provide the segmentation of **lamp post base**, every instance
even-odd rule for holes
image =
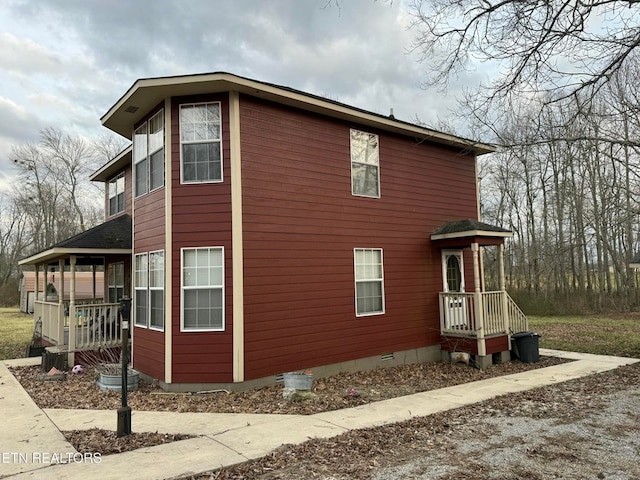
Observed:
[[[117,426],[117,437],[120,437],[131,434],[131,407],[128,406],[124,407],[120,407],[117,411],[117,419],[118,417]]]

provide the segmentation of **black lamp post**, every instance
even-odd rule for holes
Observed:
[[[131,310],[131,299],[125,297],[120,300],[119,314],[121,318],[122,340],[122,352],[121,356],[122,360],[121,400],[121,406],[117,412],[117,437],[120,437],[131,434],[131,408],[127,404],[128,380],[128,370],[129,356],[128,347],[129,325]]]

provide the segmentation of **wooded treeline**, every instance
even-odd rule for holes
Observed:
[[[501,112],[501,119],[490,124],[501,147],[498,153],[480,159],[481,210],[484,221],[511,229],[515,235],[505,244],[507,288],[527,312],[583,312],[609,310],[626,310],[638,306],[638,288],[635,270],[627,267],[637,252],[640,227],[640,143],[639,89],[636,80],[640,72],[637,67],[620,70],[610,82],[596,91],[556,97],[541,97],[532,102],[513,104],[511,109]],[[487,258],[487,265],[491,266],[492,258]]]
[[[103,194],[103,185],[89,182],[89,175],[123,149],[123,141],[111,136],[106,136],[94,141],[66,134],[59,130],[50,128],[42,131],[38,142],[14,147],[8,159],[17,167],[17,176],[8,190],[0,192],[0,306],[10,306],[18,304],[18,284],[21,272],[18,263],[20,259],[43,250],[55,244],[102,222],[104,217]]]

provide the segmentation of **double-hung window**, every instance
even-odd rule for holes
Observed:
[[[224,249],[220,247],[207,247],[203,248],[187,248],[182,250],[182,283],[181,287],[182,295],[182,305],[181,326],[183,331],[223,331],[225,327],[224,318]]]
[[[164,330],[164,251],[149,252],[149,296],[150,312],[149,327],[156,329]]]
[[[154,251],[147,253],[139,254],[135,255],[135,325],[160,330],[164,330],[164,251]]]
[[[380,314],[384,314],[384,286],[383,263],[382,249],[369,249],[355,248],[354,253],[355,285],[355,293],[356,315],[360,316]]]
[[[107,274],[108,280],[108,299],[109,303],[117,303],[124,295],[124,262],[119,262],[117,263],[108,264]]]
[[[135,304],[135,316],[134,321],[136,326],[147,327],[148,309],[148,275],[149,271],[148,266],[148,253],[135,254],[134,288],[135,294],[134,302]]]
[[[135,196],[137,197],[164,186],[164,110],[160,111],[140,126],[134,132],[133,153],[133,157],[135,176]]]
[[[380,198],[379,151],[378,135],[350,129],[350,153],[351,159],[352,195]]]
[[[180,106],[181,171],[182,183],[203,183],[222,182],[223,178],[222,151],[222,145],[221,106],[219,101],[210,103],[184,104]]]
[[[111,216],[124,211],[125,195],[125,180],[124,173],[122,173],[111,180],[110,180],[108,185],[109,205],[109,215]]]

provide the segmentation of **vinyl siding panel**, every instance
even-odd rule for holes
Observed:
[[[440,253],[429,241],[430,232],[444,222],[452,219],[476,217],[475,163],[473,157],[442,146],[433,145],[302,112],[241,95],[241,142],[242,156],[245,316],[245,378],[250,379],[285,371],[338,362],[389,352],[437,344],[439,340],[437,294],[442,288]],[[383,315],[356,317],[353,248],[382,248],[384,261],[385,311]],[[359,197],[351,195],[350,128],[379,134],[381,199]]]
[[[133,198],[133,227],[134,237],[133,246],[134,254],[166,249],[165,222],[165,188],[161,187],[138,197]],[[161,380],[165,380],[165,351],[164,332],[136,326],[132,320],[133,336],[133,366],[148,375]],[[127,195],[134,197],[134,181],[133,174],[129,174],[125,179],[125,186]],[[158,112],[162,105],[157,105],[144,120],[146,120]],[[135,309],[132,304],[132,315]],[[135,279],[131,278],[132,284]]]
[[[171,123],[172,127],[171,163],[172,187],[172,267],[173,274],[172,309],[172,383],[216,383],[231,382],[233,369],[232,356],[232,273],[230,156],[228,94],[172,99]],[[218,332],[181,332],[181,248],[224,247],[225,287],[225,330]],[[180,165],[179,105],[186,103],[212,102],[221,101],[222,123],[222,135],[223,181],[216,183],[194,184],[181,184]]]

